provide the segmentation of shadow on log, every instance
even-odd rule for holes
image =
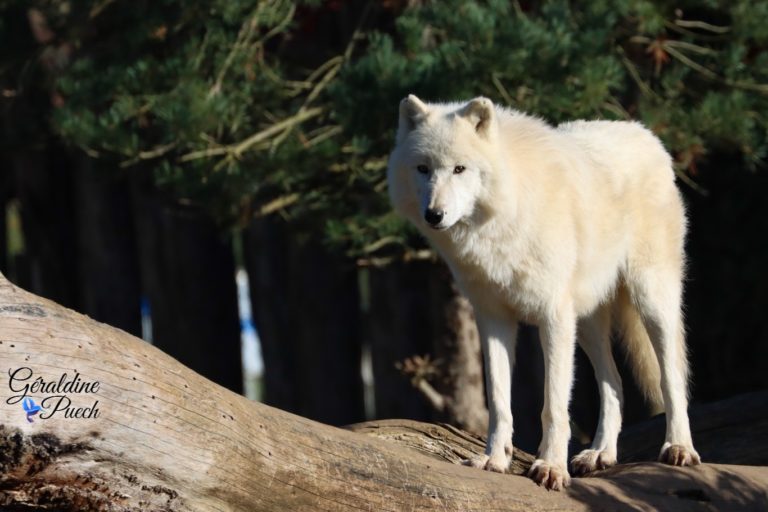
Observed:
[[[725,400],[692,406],[689,413],[695,445],[703,460],[731,464],[768,466],[768,391],[757,391],[736,396]],[[658,440],[663,439],[666,427],[664,415],[659,415],[647,421],[628,427],[621,435],[619,441],[619,462],[634,462],[653,459],[658,453]]]
[[[524,477],[484,472],[445,462],[482,448],[482,442],[454,429],[431,425],[386,423],[352,427],[359,432],[330,427],[248,400],[206,380],[152,346],[129,335],[14,287],[0,276],[0,357],[4,365],[0,410],[0,510],[209,511],[345,511],[350,510],[400,511],[459,510],[463,511],[602,510],[763,510],[767,499],[768,468],[708,464],[695,468],[673,468],[654,463],[631,463],[600,473],[597,478],[576,479],[565,493],[546,492]],[[70,414],[78,407],[98,408],[98,417],[66,418],[64,410],[47,417],[61,394],[71,400]],[[32,403],[23,408],[24,386],[39,377],[52,384],[44,389],[30,389],[29,397],[49,407],[32,415]],[[18,368],[29,368],[34,375],[22,372],[13,383],[9,376]],[[63,389],[77,373],[80,382]],[[531,460],[520,454],[520,464]]]

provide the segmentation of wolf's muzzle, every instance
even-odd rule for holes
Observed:
[[[426,209],[424,214],[424,218],[429,225],[433,227],[439,225],[443,218],[444,218],[445,212],[444,210],[432,209]]]

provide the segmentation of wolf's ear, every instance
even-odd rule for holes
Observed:
[[[429,110],[426,104],[422,102],[419,98],[412,94],[410,94],[400,102],[399,115],[398,140],[403,138],[427,117]]]
[[[472,100],[463,107],[459,113],[463,117],[469,121],[475,128],[476,132],[481,136],[487,138],[491,136],[495,129],[495,123],[494,106],[490,99],[483,97],[479,97]]]

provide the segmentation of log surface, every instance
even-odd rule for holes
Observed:
[[[768,468],[709,464],[694,468],[673,468],[654,463],[629,463],[600,473],[596,478],[576,479],[565,493],[546,492],[524,477],[483,472],[447,462],[483,446],[478,439],[444,426],[383,422],[379,426],[359,425],[350,430],[329,427],[246,399],[208,381],[145,342],[13,286],[0,276],[0,451],[0,506],[2,510],[209,511],[428,511],[681,510],[763,510],[768,500]],[[20,403],[9,404],[9,370],[27,366],[46,381],[57,381],[64,372],[70,377],[77,371],[83,381],[99,381],[98,392],[68,394],[74,404],[87,405],[98,399],[98,418],[33,417],[29,423]],[[514,467],[521,472],[529,458],[519,453]],[[46,394],[32,394],[39,403]]]

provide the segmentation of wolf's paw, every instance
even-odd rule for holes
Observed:
[[[551,463],[541,459],[536,459],[528,472],[528,476],[539,485],[544,487],[548,490],[554,490],[559,491],[570,485],[570,477],[566,468],[563,466]]]
[[[586,449],[581,452],[572,458],[571,463],[571,470],[574,476],[582,476],[597,470],[605,469],[616,464],[616,455],[604,450]]]
[[[679,466],[690,466],[699,465],[701,462],[699,455],[692,446],[687,446],[675,444],[665,443],[659,455],[659,461],[670,465]]]
[[[468,466],[489,471],[501,473],[505,473],[509,465],[510,460],[504,452],[499,455],[495,455],[489,456],[485,454],[477,455],[462,461],[462,465]]]
[[[489,460],[489,456],[485,454],[478,454],[480,455],[475,455],[467,459],[462,460],[461,463],[462,465],[479,469],[484,469],[486,464]]]

